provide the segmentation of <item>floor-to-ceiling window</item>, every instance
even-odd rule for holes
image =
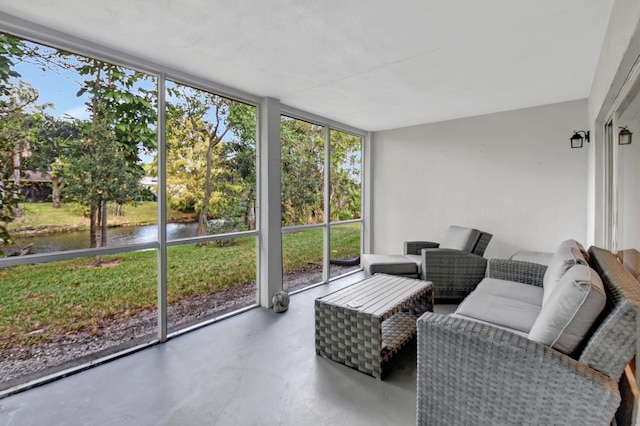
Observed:
[[[51,372],[81,364],[155,339],[157,318],[157,197],[152,179],[151,160],[157,151],[157,76],[105,61],[71,53],[1,34],[3,68],[0,107],[0,131],[3,215],[11,222],[0,221],[14,242],[9,245],[5,234],[3,241],[0,275],[0,389],[43,376]]]
[[[256,303],[257,294],[256,279],[256,107],[209,92],[172,81],[166,81],[166,135],[165,164],[167,208],[192,218],[186,224],[168,216],[166,222],[167,242],[170,246],[167,251],[168,327],[170,332]]]
[[[330,133],[329,183],[330,239],[330,276],[333,277],[359,268],[359,259],[361,250],[362,221],[361,223],[362,181],[362,138],[356,135],[337,130],[331,128]]]
[[[640,73],[638,64],[630,79],[634,83],[629,85],[616,112],[616,119],[618,130],[614,138],[617,154],[617,235],[616,242],[618,250],[627,250],[631,249],[640,250],[640,221],[637,216],[640,209],[640,193],[638,185],[640,181]]]
[[[640,181],[639,167],[640,161],[640,147],[638,139],[640,132],[640,62],[638,62],[631,72],[615,103],[610,118],[604,126],[604,161],[605,191],[604,196],[605,206],[604,213],[605,225],[604,234],[606,247],[616,252],[633,249],[640,250],[640,222],[637,218],[640,207],[640,193],[637,186]]]
[[[286,116],[281,116],[281,165],[282,195],[281,200],[283,233],[282,237],[283,255],[283,288],[288,291],[294,291],[309,285],[322,282],[324,243],[323,225],[325,221],[324,203],[325,149],[324,126]]]
[[[107,52],[108,60],[68,52],[0,33],[0,173],[0,250],[0,392],[57,375],[151,344],[256,304],[259,284],[257,250],[260,232],[258,196],[261,186],[258,162],[261,141],[257,138],[259,98],[226,89],[177,71]],[[282,202],[284,290],[292,291],[359,267],[361,236],[361,136],[335,129],[335,123],[318,124],[284,115],[281,122],[282,166]]]
[[[284,290],[292,291],[326,281],[331,278],[359,268],[359,256],[361,252],[361,137],[322,125],[283,115],[281,119],[281,124],[283,259]]]

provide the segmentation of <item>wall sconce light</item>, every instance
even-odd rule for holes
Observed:
[[[574,131],[573,135],[570,139],[571,144],[571,148],[581,148],[583,147],[583,143],[586,139],[586,142],[590,142],[590,131],[586,131],[580,130],[582,131]]]
[[[631,144],[632,138],[632,132],[631,132],[627,129],[627,125],[623,127],[619,127],[622,129],[619,133],[619,142],[618,140],[619,145],[627,145]]]

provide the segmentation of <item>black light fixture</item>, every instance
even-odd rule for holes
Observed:
[[[627,125],[623,127],[619,127],[622,129],[619,133],[619,139],[618,141],[619,145],[627,145],[631,144],[632,138],[632,132],[627,129]]]
[[[586,139],[586,142],[590,142],[590,131],[587,131],[582,130],[578,131],[574,131],[573,135],[570,139],[571,144],[571,148],[581,148],[583,147],[583,143]]]

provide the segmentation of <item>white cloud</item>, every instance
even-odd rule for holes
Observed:
[[[65,118],[70,116],[76,119],[82,120],[86,120],[90,119],[90,113],[86,106],[82,105],[65,111],[60,114],[60,117]]]

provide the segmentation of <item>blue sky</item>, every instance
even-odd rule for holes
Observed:
[[[84,103],[89,98],[85,95],[77,98],[76,94],[80,87],[80,79],[78,75],[70,71],[65,71],[60,73],[49,70],[43,71],[37,66],[33,64],[25,62],[19,62],[14,69],[21,74],[21,80],[28,82],[39,91],[39,95],[38,104],[49,102],[55,104],[55,109],[48,109],[46,113],[55,117],[62,118],[67,114],[75,118],[83,120],[89,118],[89,113]]]
[[[90,109],[84,104],[89,101],[89,96],[84,94],[78,98],[77,93],[83,85],[85,78],[73,69],[60,68],[53,62],[47,61],[44,57],[49,56],[55,57],[56,50],[48,47],[26,41],[28,47],[37,46],[38,50],[44,58],[37,59],[29,58],[16,63],[13,68],[21,75],[20,80],[30,83],[32,87],[38,90],[39,96],[36,105],[52,104],[56,107],[44,110],[46,114],[59,118],[67,119],[71,117],[81,120],[90,120]],[[140,87],[152,90],[156,83],[152,80],[140,80],[130,91],[134,92]],[[216,121],[214,110],[210,109],[203,118],[212,123]],[[181,100],[168,93],[167,97],[169,102],[181,103]],[[152,160],[151,156],[140,153],[142,161],[146,163]],[[230,140],[233,136],[230,132],[225,135],[224,140]],[[167,82],[168,87],[175,87],[175,83]],[[73,57],[67,59],[73,60]]]

